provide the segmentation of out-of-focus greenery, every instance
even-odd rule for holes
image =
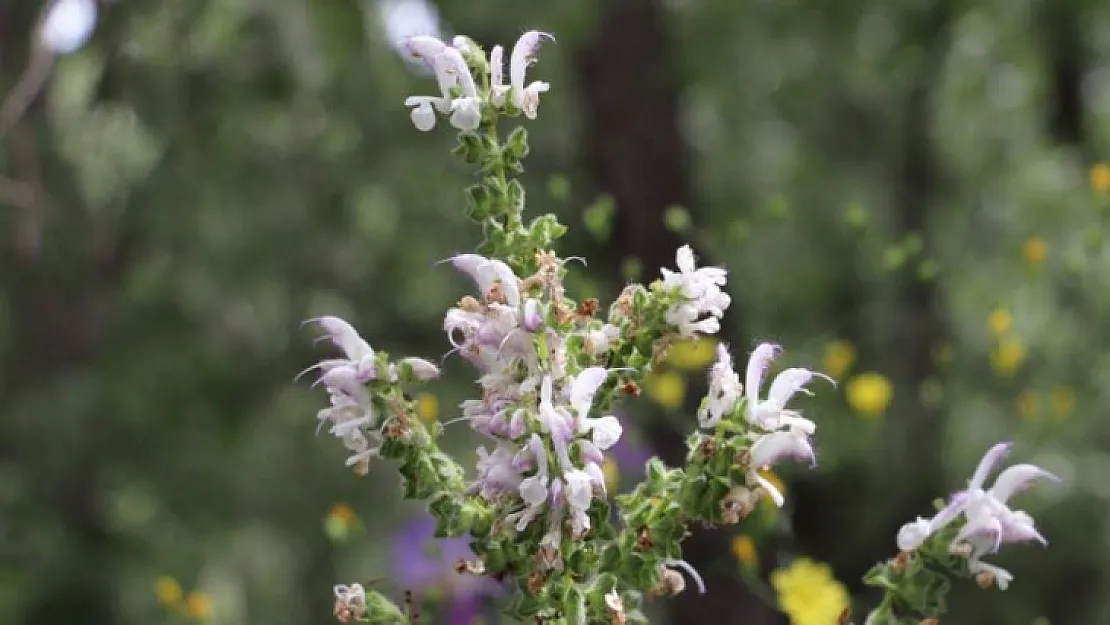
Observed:
[[[312,434],[324,396],[292,378],[319,355],[300,320],[323,313],[346,316],[376,345],[392,353],[437,358],[449,347],[439,331],[442,311],[469,287],[435,260],[472,248],[479,238],[462,216],[466,170],[451,159],[449,131],[415,132],[401,101],[437,87],[394,54],[377,0],[118,0],[102,5],[102,21],[90,47],[57,61],[39,98],[0,142],[0,350],[0,623],[323,623],[331,619],[330,585],[390,575],[389,533],[417,510],[403,504],[387,462],[358,479],[344,468],[337,443]],[[1017,0],[813,3],[674,0],[660,8],[670,32],[667,71],[681,89],[681,123],[694,155],[695,203],[669,211],[656,227],[677,230],[730,272],[738,323],[724,332],[740,361],[759,338],[782,342],[792,363],[826,367],[841,383],[803,406],[818,423],[818,471],[785,473],[788,500],[813,501],[789,483],[826,487],[821,506],[761,519],[733,541],[738,577],[773,602],[768,573],[797,555],[825,561],[860,599],[860,561],[893,555],[896,513],[913,513],[894,497],[929,476],[942,489],[957,490],[990,443],[1013,438],[1019,456],[1059,473],[1067,484],[1025,494],[1018,504],[1036,517],[1051,547],[1011,547],[995,559],[1017,575],[1009,593],[959,587],[949,623],[1098,623],[1110,621],[1107,506],[1110,313],[1110,166],[1110,89],[1110,8],[1092,0],[1052,3]],[[527,163],[530,211],[554,211],[576,228],[562,252],[569,257],[623,228],[584,168],[579,50],[591,44],[604,2],[513,3],[502,0],[439,1],[443,30],[509,46],[524,27],[553,31],[559,42],[542,51],[535,75],[554,84],[529,129],[533,151]],[[694,421],[690,407],[702,376],[679,365],[626,411],[630,417]],[[12,2],[0,10],[0,86],[10,89],[27,64],[38,3]],[[448,378],[433,386],[439,418],[453,418],[471,372],[449,359]],[[604,295],[621,268],[592,265],[575,285]],[[472,459],[474,442],[462,424],[450,427],[448,446]],[[770,555],[756,550],[747,531],[778,537]]]

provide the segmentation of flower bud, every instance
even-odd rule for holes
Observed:
[[[522,327],[528,332],[536,332],[542,325],[544,321],[543,309],[539,300],[530,297],[525,303],[523,316],[521,322]]]

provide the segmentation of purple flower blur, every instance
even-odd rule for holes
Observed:
[[[647,443],[643,439],[640,430],[624,414],[618,414],[618,418],[623,428],[623,434],[616,444],[608,450],[616,464],[621,475],[629,475],[635,477],[639,477],[643,474],[646,462],[654,455]]]
[[[504,591],[502,585],[492,578],[457,572],[456,567],[460,560],[472,561],[476,559],[468,544],[468,538],[439,539],[434,536],[435,521],[430,516],[422,515],[405,525],[394,537],[393,546],[394,573],[395,581],[404,588],[419,594],[431,592],[442,596],[447,610],[446,624],[451,625],[473,625],[481,613],[485,600]]]

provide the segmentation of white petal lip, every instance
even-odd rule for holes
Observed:
[[[790,368],[782,371],[776,376],[769,389],[767,400],[778,407],[784,407],[795,394],[799,392],[810,393],[805,387],[817,376],[835,384],[834,380],[827,375],[802,368]]]
[[[413,57],[425,63],[430,69],[434,69],[434,59],[447,48],[447,44],[434,37],[423,35],[417,35],[408,38],[405,43],[405,47]]]
[[[812,466],[816,463],[813,448],[805,437],[789,431],[779,431],[761,436],[751,447],[751,464],[755,467],[770,466],[784,459],[809,460]]]

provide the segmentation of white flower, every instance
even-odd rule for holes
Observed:
[[[591,526],[589,517],[587,513],[593,497],[594,479],[586,472],[579,469],[574,469],[564,472],[563,477],[566,484],[566,497],[573,535],[580,538]]]
[[[505,304],[514,308],[520,306],[519,280],[508,265],[502,261],[495,259],[491,259],[475,254],[461,254],[453,257],[449,260],[455,268],[465,273],[473,279],[477,285],[484,298],[491,299],[491,293],[499,295],[499,299],[503,299]]]
[[[543,510],[548,500],[548,488],[550,480],[548,465],[548,458],[541,438],[533,433],[528,445],[536,464],[536,471],[535,475],[522,479],[519,486],[519,495],[525,504],[525,509],[506,517],[511,521],[516,521],[516,531],[523,531]]]
[[[448,47],[435,59],[437,76],[441,71],[452,77],[460,89],[462,95],[452,100],[450,107],[451,115],[450,124],[461,131],[474,131],[479,127],[481,120],[481,109],[479,95],[471,72],[464,58],[459,50],[453,47]]]
[[[897,541],[899,549],[909,551],[919,548],[929,536],[963,516],[967,521],[954,538],[953,547],[964,542],[972,548],[968,558],[969,570],[974,574],[987,573],[1003,591],[1013,578],[1009,571],[981,561],[982,556],[996,552],[1003,543],[1033,541],[1047,544],[1045,538],[1037,531],[1033,518],[1027,512],[1011,509],[1008,504],[1009,498],[1039,480],[1060,481],[1054,474],[1032,464],[1020,464],[1009,467],[1000,473],[989,490],[984,490],[985,482],[993,470],[1010,452],[1012,444],[1002,443],[994,446],[984,455],[968,483],[968,489],[952,496],[947,506],[930,519],[918,519],[902,527],[898,532]]]
[[[343,351],[346,359],[331,359],[322,361],[314,366],[325,372],[325,375],[332,370],[341,367],[348,367],[353,371],[358,381],[364,382],[376,377],[375,352],[372,348],[349,323],[338,317],[332,316],[323,316],[307,321],[317,324],[325,333],[319,340],[329,340]]]
[[[406,36],[404,43],[404,47],[412,58],[420,62],[429,70],[434,71],[435,67],[434,64],[435,60],[448,46],[444,42],[433,36],[422,35]]]
[[[412,108],[411,117],[414,126],[421,131],[429,131],[434,128],[436,121],[436,112],[447,114],[452,112],[452,96],[451,89],[459,82],[455,74],[451,71],[452,61],[446,58],[445,54],[450,48],[435,38],[416,35],[408,40],[407,47],[413,56],[429,64],[434,71],[442,96],[411,96],[405,99],[405,106]]]
[[[41,26],[39,37],[41,43],[46,50],[57,55],[72,53],[84,46],[93,33],[97,18],[97,0],[56,0],[49,10]]]
[[[719,319],[732,302],[730,296],[722,291],[721,287],[725,285],[727,272],[723,268],[709,267],[697,268],[693,250],[688,246],[684,246],[675,253],[678,273],[662,267],[663,283],[665,288],[677,290],[679,295],[683,300],[672,305],[666,312],[666,320],[669,325],[675,326],[682,337],[691,337],[697,334],[714,334],[720,330]]]
[[[772,483],[761,476],[757,470],[772,466],[784,460],[806,460],[813,466],[816,462],[814,451],[806,435],[802,432],[794,430],[772,432],[759,436],[750,448],[751,459],[747,477],[748,482],[756,484],[769,495],[777,507],[784,506],[784,497]]]
[[[521,36],[515,44],[510,57],[510,76],[511,94],[513,105],[522,110],[525,116],[530,119],[536,118],[540,94],[548,91],[550,86],[547,82],[536,81],[525,86],[526,71],[528,66],[533,60],[544,38],[555,40],[550,34],[537,31],[528,31]],[[495,92],[497,83],[493,83]]]
[[[717,348],[718,354],[717,362],[709,369],[709,390],[705,400],[698,410],[699,425],[703,428],[714,428],[721,419],[735,409],[742,397],[743,388],[738,375],[734,370],[731,356],[726,345],[720,343]]]
[[[831,377],[824,374],[801,368],[789,368],[779,373],[771,383],[766,400],[760,400],[759,396],[764,374],[779,351],[777,346],[764,342],[756,348],[751,355],[747,366],[745,383],[747,396],[748,419],[750,423],[767,431],[773,431],[785,427],[812,435],[815,430],[815,424],[811,421],[801,417],[798,411],[787,409],[786,405],[797,392],[813,394],[804,387],[817,376],[835,384]]]
[[[585,433],[590,433],[592,442],[601,450],[607,450],[614,446],[619,440],[623,432],[620,422],[615,416],[609,415],[599,418],[587,418],[582,421],[582,431]]]

